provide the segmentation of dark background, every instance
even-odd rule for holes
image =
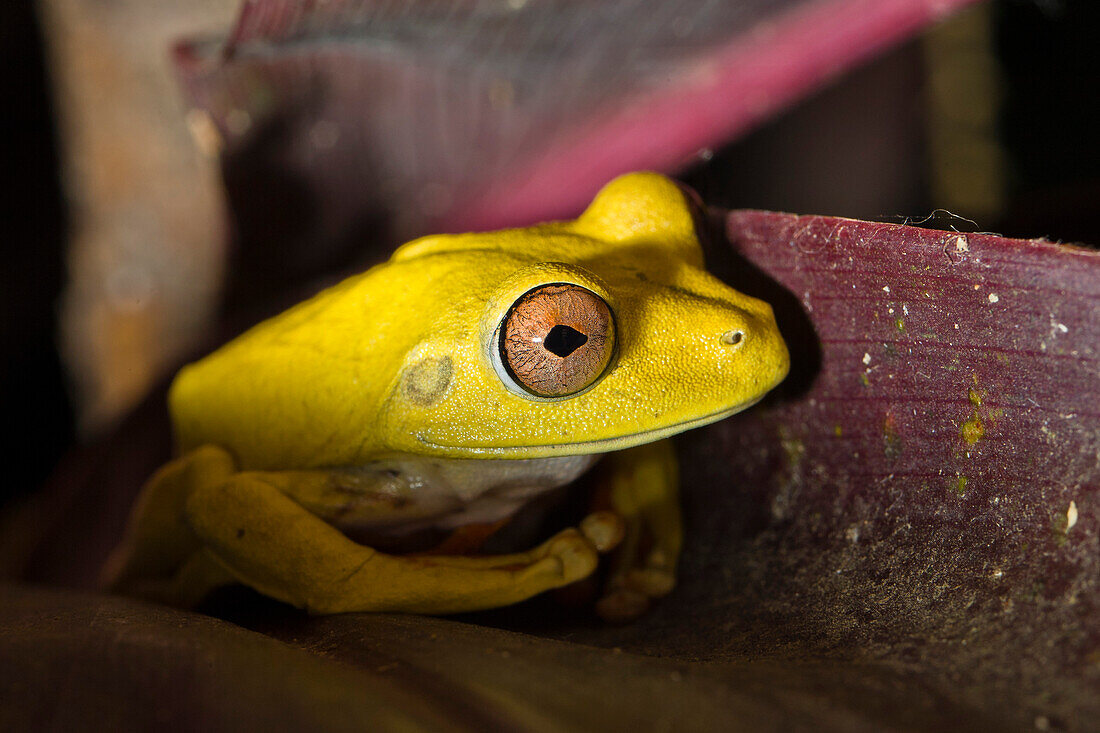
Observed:
[[[0,267],[0,412],[7,428],[3,453],[7,476],[0,491],[0,501],[20,495],[41,483],[74,438],[73,414],[56,346],[57,298],[64,280],[65,212],[59,182],[57,141],[41,39],[32,4],[26,0],[0,3],[0,89],[3,95],[3,134],[0,144],[5,178],[2,219],[8,226],[3,238],[3,263]]]
[[[23,0],[0,3],[0,89],[4,95],[2,152],[5,175],[3,265],[0,269],[0,412],[8,429],[4,439],[5,479],[0,488],[0,504],[23,495],[44,480],[74,440],[72,408],[56,347],[56,302],[63,283],[66,213],[59,182],[57,142],[39,27],[31,3]],[[1100,91],[1096,34],[1100,26],[1100,5],[1093,0],[1003,1],[995,3],[995,50],[1000,66],[1004,95],[998,135],[1010,166],[1007,203],[996,221],[980,222],[983,229],[1020,237],[1042,236],[1064,241],[1100,244],[1100,231],[1095,214],[1100,208],[1100,150],[1096,140],[1096,122],[1089,112]],[[800,213],[845,213],[829,208],[833,182],[813,178],[789,151],[794,144],[806,145],[815,121],[844,107],[843,102],[824,114],[831,95],[875,95],[877,85],[891,85],[891,68],[911,68],[916,46],[909,43],[862,72],[862,83],[855,86],[841,82],[724,149],[686,175],[710,203],[723,206],[791,210],[801,206],[821,208]],[[897,172],[905,198],[892,213],[927,214],[935,206],[927,193],[926,169],[919,165]],[[842,181],[847,173],[842,153],[828,159]],[[907,141],[919,148],[923,140]]]

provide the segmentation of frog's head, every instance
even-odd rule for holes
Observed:
[[[644,443],[722,419],[755,403],[786,376],[789,357],[769,305],[733,290],[705,270],[689,202],[678,186],[660,175],[641,172],[620,177],[606,186],[578,220],[496,233],[426,238],[406,245],[394,257],[395,265],[420,263],[420,271],[443,272],[438,292],[447,294],[447,307],[406,354],[381,411],[381,439],[390,449],[455,457],[527,458],[612,451]]]

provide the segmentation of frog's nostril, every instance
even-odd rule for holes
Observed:
[[[722,335],[721,340],[722,344],[729,346],[738,346],[742,344],[745,338],[745,335],[743,331],[737,329],[728,331]]]

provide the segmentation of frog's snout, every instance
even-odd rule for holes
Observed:
[[[734,358],[741,364],[744,371],[754,376],[753,382],[763,391],[769,390],[783,380],[789,369],[789,357],[786,345],[778,330],[773,314],[766,308],[763,312],[738,314],[731,322],[727,320],[726,327],[718,337],[725,359]]]

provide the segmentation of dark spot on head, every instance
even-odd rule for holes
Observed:
[[[243,538],[245,534],[245,530],[242,528],[238,528],[236,532],[236,538],[239,539]]]
[[[424,406],[430,405],[437,401],[449,386],[453,373],[453,363],[449,356],[438,358],[426,358],[418,362],[407,371],[404,380],[403,391],[406,398],[413,403]]]
[[[588,336],[568,326],[560,324],[553,327],[544,339],[543,344],[545,349],[562,358],[566,357],[585,344],[588,340]]]

